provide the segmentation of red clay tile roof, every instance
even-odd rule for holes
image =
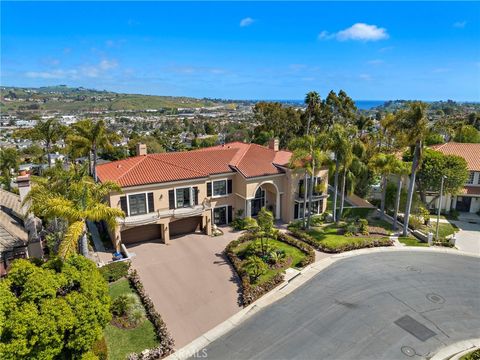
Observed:
[[[468,170],[473,171],[480,171],[480,144],[474,143],[462,143],[450,142],[448,143],[435,145],[431,146],[431,148],[444,154],[451,155],[456,155],[464,158],[467,162]]]
[[[123,187],[208,177],[210,175],[238,171],[245,177],[252,177],[276,174],[283,172],[276,165],[286,165],[289,161],[291,155],[290,151],[280,151],[276,152],[266,147],[254,144],[249,144],[237,142],[185,152],[148,154],[143,156],[138,156],[97,166],[97,175],[100,181],[114,181]]]

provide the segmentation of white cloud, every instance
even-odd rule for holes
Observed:
[[[372,78],[370,74],[361,74],[360,73],[359,78],[363,80],[368,81],[372,80]]]
[[[104,59],[95,65],[84,65],[77,68],[67,69],[56,69],[48,71],[29,71],[24,74],[25,76],[30,78],[53,79],[78,79],[82,77],[96,78],[107,74],[108,71],[113,69],[117,67],[118,65],[117,61],[113,60]]]
[[[356,41],[376,41],[385,39],[389,38],[389,34],[388,34],[386,29],[379,27],[375,25],[371,25],[363,23],[356,23],[350,27],[335,33],[330,33],[324,30],[319,35],[319,39],[326,40],[335,38],[339,41],[355,40]]]
[[[445,68],[439,67],[440,68],[435,68],[431,71],[434,73],[445,73],[450,71],[450,69],[449,68]]]
[[[453,27],[458,28],[465,28],[465,27],[467,23],[467,21],[458,21],[454,23],[453,26]]]
[[[367,62],[370,65],[380,65],[384,63],[384,61],[380,59],[374,59]]]
[[[239,25],[241,26],[239,27],[245,27],[249,26],[253,24],[255,20],[250,17],[246,17],[241,20]]]

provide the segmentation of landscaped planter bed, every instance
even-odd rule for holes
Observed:
[[[252,282],[251,277],[244,268],[244,259],[242,259],[242,252],[246,247],[246,243],[251,243],[259,240],[254,235],[246,233],[236,240],[228,244],[225,250],[225,253],[241,280],[242,292],[241,297],[242,303],[245,307],[250,304],[274,288],[284,280],[284,270],[290,266],[294,260],[294,266],[303,267],[313,262],[315,258],[314,250],[308,245],[286,234],[278,233],[276,240],[268,240],[274,244],[281,243],[283,248],[288,250],[288,254],[293,254],[293,256],[286,256],[285,261],[279,263],[282,265],[277,267],[273,265],[269,271],[268,275],[256,282]]]

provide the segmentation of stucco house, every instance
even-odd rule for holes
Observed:
[[[157,240],[167,243],[172,236],[198,231],[211,234],[213,224],[221,225],[230,223],[237,214],[255,217],[263,206],[272,211],[276,219],[288,222],[303,215],[303,170],[289,168],[291,152],[279,149],[278,139],[272,139],[267,146],[235,142],[191,151],[170,153],[148,154],[144,144],[137,144],[137,156],[97,166],[97,174],[99,182],[114,181],[122,187],[122,193],[111,193],[108,199],[110,206],[122,208],[126,215],[126,219],[119,219],[113,237],[117,248],[121,243],[128,244],[142,241]],[[327,194],[325,189],[328,181],[328,167],[321,167],[316,173],[315,183],[325,185],[316,187],[313,199],[314,213],[325,212]]]
[[[480,144],[474,143],[460,143],[450,142],[443,144],[435,145],[431,147],[433,149],[447,155],[456,155],[462,157],[466,160],[468,169],[470,173],[469,178],[460,193],[456,195],[446,194],[442,203],[442,208],[447,211],[454,210],[473,213],[480,211]],[[436,207],[438,208],[438,199]]]

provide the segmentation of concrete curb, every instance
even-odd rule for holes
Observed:
[[[395,247],[383,247],[362,249],[336,254],[318,261],[307,266],[301,270],[299,275],[278,285],[277,287],[217,326],[210,330],[166,358],[169,360],[182,360],[202,353],[203,349],[212,342],[228,332],[247,319],[262,309],[281,299],[289,294],[308,281],[313,277],[339,260],[356,256],[377,253],[414,251],[417,252],[431,252],[463,256],[467,256],[480,258],[480,255],[473,254],[449,248],[421,247]],[[448,358],[442,357],[440,358],[434,357],[435,360],[443,360]],[[465,349],[465,347],[458,349],[457,353]]]
[[[430,360],[459,360],[462,356],[480,348],[480,338],[476,338],[472,339],[461,341],[443,348],[434,355]]]

